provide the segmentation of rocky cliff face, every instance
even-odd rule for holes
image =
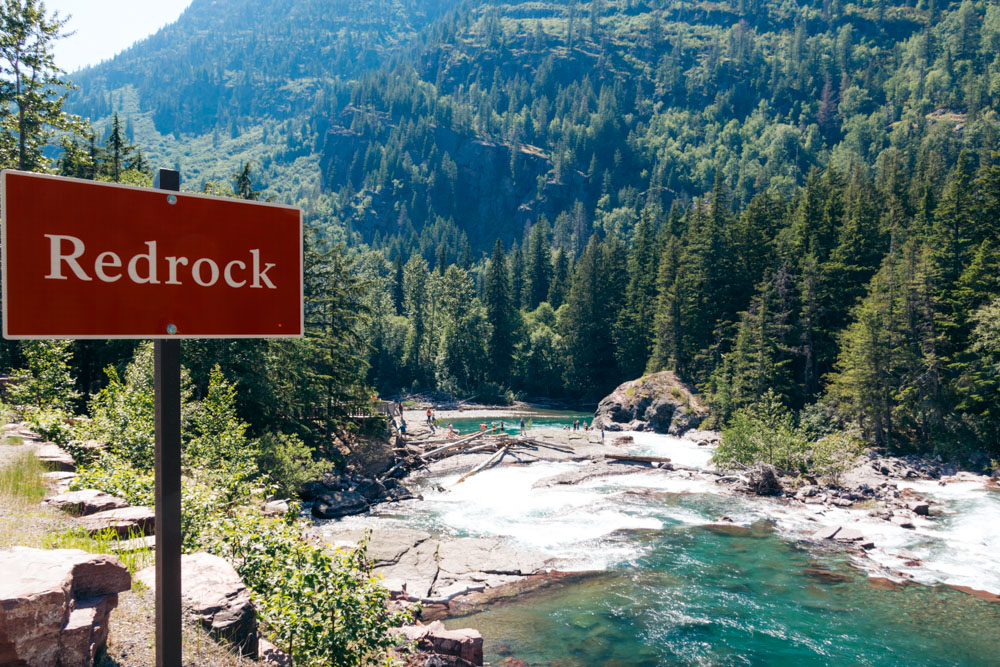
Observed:
[[[595,414],[593,425],[612,431],[649,431],[678,435],[698,426],[707,414],[706,409],[688,386],[672,372],[664,371],[624,383],[601,401]]]

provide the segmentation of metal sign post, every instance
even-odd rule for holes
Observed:
[[[154,345],[155,438],[155,573],[156,589],[155,611],[156,663],[158,667],[180,667],[182,663],[181,586],[181,462],[180,339],[156,339]],[[159,188],[165,190],[179,191],[180,177],[177,171],[161,169],[159,173]]]

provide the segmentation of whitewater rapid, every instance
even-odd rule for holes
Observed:
[[[538,482],[589,464],[563,461],[496,467],[479,473],[458,485],[459,473],[421,480],[422,499],[377,506],[371,515],[343,519],[347,527],[410,527],[453,536],[502,536],[513,546],[564,560],[559,569],[604,570],[641,558],[646,541],[628,538],[631,531],[680,529],[724,521],[746,526],[761,520],[773,521],[780,536],[793,541],[806,539],[822,525],[853,526],[877,546],[857,563],[879,577],[890,574],[879,565],[921,583],[959,585],[1000,594],[1000,492],[987,490],[983,476],[941,485],[934,480],[899,483],[934,501],[938,513],[935,517],[915,519],[916,530],[905,529],[868,514],[868,510],[825,507],[734,495],[710,479],[644,472],[594,479],[576,485],[542,486]],[[710,468],[713,449],[682,439],[650,433],[631,433],[636,453],[670,457],[675,464],[702,469]]]

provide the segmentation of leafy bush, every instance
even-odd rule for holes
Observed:
[[[274,493],[281,497],[291,497],[297,495],[305,483],[312,480],[320,479],[324,473],[329,471],[332,466],[329,462],[314,460],[311,449],[298,436],[281,434],[266,434],[257,441],[258,463],[259,469],[266,472],[267,477],[273,486]]]
[[[44,340],[40,341],[23,341],[22,350],[29,367],[13,371],[17,381],[8,391],[8,397],[11,403],[41,409],[53,409],[57,411],[71,412],[74,403],[80,396],[70,372],[71,346],[72,342],[67,340]]]
[[[865,444],[856,433],[838,431],[822,438],[815,442],[809,452],[809,459],[811,470],[835,484],[839,484],[841,475],[852,467],[858,458],[865,451]]]
[[[30,429],[36,432],[45,439],[58,444],[65,444],[75,437],[75,429],[70,425],[69,421],[72,415],[57,407],[40,408],[34,407],[25,410],[25,419]]]
[[[109,383],[90,399],[90,420],[85,431],[89,437],[108,442],[110,449],[133,466],[142,469],[151,469],[153,461],[155,437],[155,414],[153,372],[153,344],[145,344],[137,348],[134,358],[125,369],[123,378],[113,367],[106,368]]]
[[[713,459],[718,463],[750,465],[759,462],[765,462],[786,470],[804,470],[809,442],[807,437],[795,423],[794,415],[784,406],[773,390],[769,390],[759,401],[737,411],[728,425],[723,429],[722,440]]]
[[[303,539],[301,522],[265,518],[257,511],[244,508],[242,512],[217,517],[206,533],[206,548],[231,562],[252,592],[260,615],[277,644],[291,655],[296,665],[368,665],[381,658],[394,641],[388,629],[411,620],[408,614],[387,612],[388,591],[372,576],[364,545],[355,550],[330,552]]]
[[[149,470],[136,468],[128,460],[113,452],[102,452],[92,463],[78,467],[78,475],[71,484],[71,489],[76,490],[87,488],[100,490],[123,499],[132,505],[153,506],[155,486],[153,473]]]

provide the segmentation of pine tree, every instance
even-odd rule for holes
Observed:
[[[48,15],[41,0],[5,0],[0,6],[0,69],[5,73],[0,88],[0,165],[24,170],[41,170],[49,164],[43,152],[53,135],[62,132],[83,132],[78,118],[63,111],[66,94],[73,86],[62,77],[65,73],[54,63],[53,42],[65,36],[63,30],[67,21],[56,14]]]
[[[539,304],[547,299],[549,290],[552,270],[549,237],[549,223],[542,217],[532,228],[529,237],[525,269],[526,273],[524,307],[528,310],[534,310]]]
[[[556,253],[553,268],[553,274],[548,293],[547,300],[553,309],[557,309],[564,303],[569,286],[570,272],[569,261],[566,253],[564,249],[560,248]]]
[[[503,243],[499,238],[494,246],[486,271],[484,290],[484,299],[487,321],[491,327],[487,345],[488,363],[490,367],[490,379],[501,387],[509,386],[513,361],[516,317],[516,308],[511,295],[510,278]]]

